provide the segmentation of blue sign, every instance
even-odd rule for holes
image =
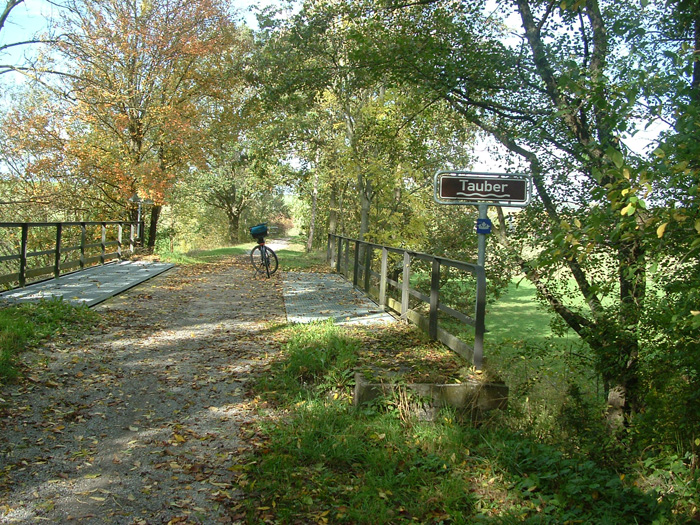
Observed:
[[[476,230],[477,234],[490,234],[491,232],[492,221],[487,218],[485,219],[478,219],[476,222]]]

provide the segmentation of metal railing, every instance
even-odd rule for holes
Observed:
[[[327,249],[327,257],[332,267],[339,273],[352,280],[353,284],[375,299],[381,308],[393,310],[426,331],[432,339],[440,341],[472,363],[478,369],[483,368],[483,348],[485,328],[486,278],[483,266],[432,255],[362,241],[329,233]],[[466,314],[441,302],[441,271],[451,268],[470,274],[474,279],[472,311]],[[474,340],[471,346],[440,327],[439,318],[440,312],[474,328]],[[428,294],[411,287],[412,266],[417,260],[428,265],[423,273],[430,276],[430,286]],[[417,299],[423,310],[428,307],[427,317],[416,308],[410,308],[411,298]],[[389,259],[393,253],[399,264],[390,268]],[[392,297],[392,290],[397,298]]]
[[[41,280],[42,276],[51,275],[55,278],[66,272],[108,262],[123,257],[123,230],[125,226],[130,227],[129,244],[129,251],[134,252],[136,224],[124,221],[85,221],[74,222],[0,223],[0,281],[0,285],[25,287],[31,280]]]

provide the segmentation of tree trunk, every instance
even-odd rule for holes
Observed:
[[[151,209],[151,216],[150,220],[148,242],[147,247],[150,253],[153,251],[155,245],[157,233],[157,226],[162,207],[159,205],[153,205]]]
[[[230,211],[227,215],[228,221],[228,234],[229,240],[231,244],[237,244],[239,240],[239,232],[241,212]]]
[[[319,178],[318,171],[314,170],[312,194],[312,199],[311,214],[309,226],[308,236],[306,246],[306,251],[310,252],[313,246],[313,241],[315,233],[315,229],[317,213],[318,199],[318,190]]]
[[[338,203],[337,188],[334,183],[331,188],[329,207],[329,219],[328,230],[330,234],[337,234],[338,218]]]
[[[358,176],[358,185],[360,188],[360,198],[361,212],[360,223],[359,240],[366,240],[366,236],[369,230],[369,219],[371,207],[372,195],[372,190],[370,181],[365,178],[361,175]]]

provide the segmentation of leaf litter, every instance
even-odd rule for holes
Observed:
[[[201,266],[180,268],[157,277],[101,305],[102,321],[88,333],[78,335],[62,334],[31,352],[31,371],[16,383],[0,386],[0,523],[55,522],[140,524],[147,523],[235,523],[229,509],[241,495],[237,485],[239,459],[259,438],[248,433],[249,424],[261,408],[259,401],[248,395],[248,382],[268,369],[269,361],[279,348],[273,327],[286,319],[279,278],[254,279],[246,258],[240,256]]]

